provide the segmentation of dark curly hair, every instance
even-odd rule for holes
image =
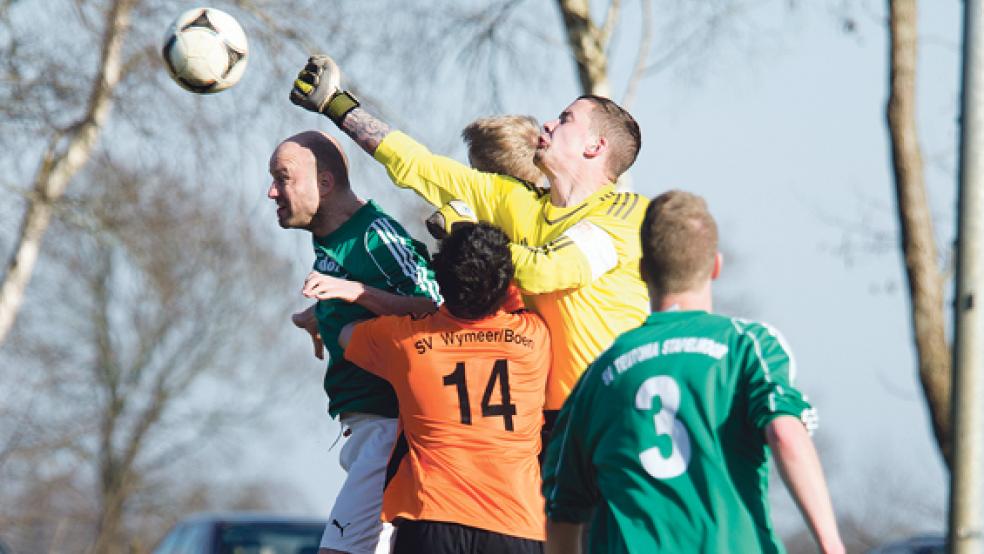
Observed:
[[[483,318],[496,312],[503,303],[510,282],[514,274],[514,269],[509,248],[509,239],[501,229],[488,223],[460,223],[455,225],[451,233],[440,242],[439,250],[434,256],[431,264],[447,309],[455,317],[472,320]]]

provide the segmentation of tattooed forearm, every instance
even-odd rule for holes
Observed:
[[[345,117],[339,127],[368,153],[372,156],[385,136],[391,132],[390,126],[376,118],[360,107],[355,107]]]

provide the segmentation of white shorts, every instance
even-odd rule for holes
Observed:
[[[386,471],[397,433],[397,419],[362,413],[349,413],[341,415],[341,424],[346,431],[347,437],[339,455],[339,462],[348,475],[338,494],[319,547],[343,551],[352,554],[389,554],[394,536],[393,525],[381,522],[381,510]]]

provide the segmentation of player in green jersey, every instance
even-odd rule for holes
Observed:
[[[431,312],[442,301],[423,245],[411,239],[401,225],[380,210],[376,203],[358,198],[349,184],[347,159],[334,138],[313,130],[293,136],[280,144],[269,160],[272,180],[267,196],[276,202],[280,227],[305,229],[312,233],[315,256],[314,270],[305,281],[302,293],[318,303],[293,317],[294,324],[310,333],[319,359],[327,349],[327,368],[323,386],[330,399],[329,414],[339,417],[348,437],[339,457],[348,474],[336,500],[321,545],[321,554],[342,553],[359,554],[389,551],[389,529],[379,521],[387,461],[396,438],[398,401],[390,384],[345,360],[337,339],[341,329],[349,323],[379,315],[400,315]]]
[[[796,363],[779,333],[768,325],[712,314],[711,283],[721,270],[716,225],[701,197],[673,190],[654,199],[647,209],[641,232],[643,249],[641,270],[649,290],[653,312],[641,327],[624,333],[587,369],[563,407],[544,464],[543,488],[548,519],[547,553],[579,553],[582,525],[591,518],[589,549],[593,553],[780,553],[785,551],[771,525],[767,498],[768,458],[774,455],[782,477],[823,553],[844,552],[821,467],[808,432],[817,424],[815,412],[793,385]]]

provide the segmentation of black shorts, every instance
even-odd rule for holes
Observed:
[[[543,542],[507,535],[454,523],[421,520],[400,520],[397,526],[396,538],[392,554],[543,554]]]

